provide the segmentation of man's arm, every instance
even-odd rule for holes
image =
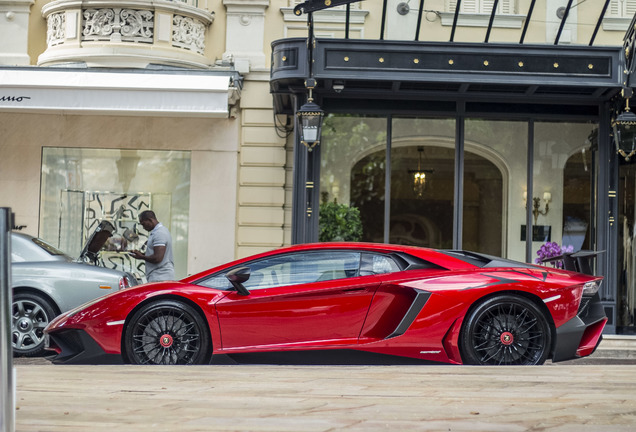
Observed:
[[[154,254],[147,256],[137,250],[132,251],[131,253],[133,257],[139,259],[155,264],[159,263],[163,260],[165,253],[166,249],[166,245],[154,245]]]

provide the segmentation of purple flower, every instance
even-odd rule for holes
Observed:
[[[561,247],[555,242],[547,242],[543,244],[537,252],[538,258],[535,259],[535,263],[540,264],[547,259],[556,257],[561,255],[565,253],[569,253],[573,252],[573,247],[572,245]],[[563,261],[557,261],[553,262],[553,266],[559,268],[563,268]]]

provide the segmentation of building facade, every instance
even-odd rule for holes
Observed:
[[[632,239],[636,188],[630,162],[618,158],[611,134],[612,112],[621,93],[624,37],[636,9],[636,0],[573,2],[566,0],[492,0],[360,1],[312,12],[310,27],[307,14],[294,12],[301,0],[134,0],[111,2],[100,0],[0,0],[0,187],[2,202],[16,213],[16,224],[68,251],[76,252],[97,219],[116,220],[119,234],[129,246],[143,242],[145,233],[132,235],[136,212],[151,206],[175,237],[178,278],[228,260],[295,242],[318,241],[320,202],[338,202],[360,209],[363,241],[383,241],[472,250],[532,262],[546,240],[577,249],[606,250],[595,265],[606,278],[603,294],[612,332],[633,331],[636,280],[632,272]],[[316,77],[315,101],[326,111],[321,143],[310,151],[297,141],[295,113],[307,100],[306,77]],[[104,258],[109,265],[135,269],[114,243]],[[422,173],[427,181],[414,184],[413,174]]]

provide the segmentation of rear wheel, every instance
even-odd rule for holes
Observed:
[[[36,294],[30,293],[16,293],[13,295],[12,308],[12,345],[14,355],[23,356],[37,356],[43,354],[45,349],[45,344],[44,329],[56,315],[53,308],[48,301]]]
[[[162,300],[145,305],[135,313],[125,331],[125,349],[128,360],[133,364],[179,365],[202,364],[207,363],[211,345],[211,341],[206,323],[192,307],[182,302],[170,300]]]
[[[468,314],[462,328],[460,339],[460,348],[463,361],[467,364],[482,365],[542,365],[548,357],[551,345],[551,331],[549,323],[544,314],[533,302],[525,298],[512,295],[501,295],[489,299],[480,304]]]

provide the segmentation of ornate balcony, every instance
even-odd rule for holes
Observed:
[[[198,7],[198,0],[175,1],[161,0],[57,0],[43,6],[42,13],[47,22],[47,49],[38,59],[38,66],[70,65],[78,63],[93,67],[111,67],[144,68],[151,64],[193,68],[208,68],[212,62],[204,56],[206,31],[214,21],[214,14]]]

